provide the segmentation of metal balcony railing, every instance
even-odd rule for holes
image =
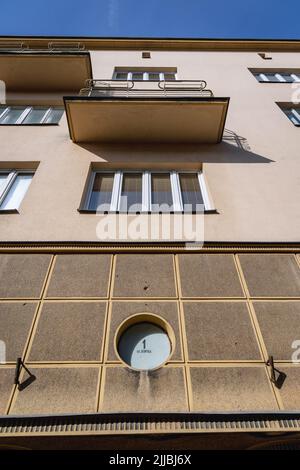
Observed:
[[[149,97],[153,98],[158,97],[213,97],[213,92],[209,89],[206,88],[207,84],[205,80],[174,80],[170,81],[166,80],[160,81],[148,81],[116,80],[92,79],[87,81],[86,87],[80,90],[80,95],[90,97],[126,97],[130,98],[141,97]]]
[[[0,52],[36,53],[43,52],[53,53],[62,52],[80,52],[85,51],[85,45],[79,42],[72,43],[56,42],[49,42],[47,46],[43,47],[30,47],[27,43],[21,42],[20,43],[14,42],[9,42],[0,44]]]

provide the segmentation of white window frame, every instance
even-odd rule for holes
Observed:
[[[4,169],[0,169],[0,174],[7,174],[7,178],[4,184],[4,188],[0,188],[0,212],[4,212],[14,210],[18,210],[19,207],[18,207],[14,209],[1,209],[1,206],[9,193],[16,179],[19,174],[31,174],[33,178],[33,176],[35,172],[34,170],[24,170],[20,169],[16,170]]]
[[[121,73],[127,74],[127,79],[124,79],[124,81],[133,81],[132,76],[133,73],[142,73],[143,75],[143,80],[135,80],[141,82],[146,81],[150,81],[149,78],[149,74],[151,73],[155,73],[159,74],[159,80],[153,80],[156,82],[165,80],[165,74],[174,74],[175,78],[175,82],[177,79],[177,72],[168,71],[164,71],[164,72],[152,70],[144,71],[144,69],[140,71],[138,70],[133,70],[129,71],[125,70],[118,70],[114,71],[113,78],[114,80],[118,80],[117,77],[118,74]]]
[[[44,114],[39,123],[25,124],[27,123],[24,124],[24,121],[31,111],[35,109],[36,108],[43,108],[43,106],[24,106],[24,109],[22,113],[18,119],[13,123],[9,124],[1,123],[0,121],[0,126],[3,125],[3,126],[7,125],[38,125],[45,124],[45,122],[52,110],[58,109],[58,108],[58,107],[45,107],[45,109]],[[2,112],[0,110],[0,119],[8,113],[11,108],[12,110],[15,106],[8,106],[4,108]],[[59,123],[60,122],[51,123],[51,125],[58,125]],[[22,108],[22,106],[17,106],[19,108]],[[63,110],[63,109],[64,108],[60,107],[59,108]]]
[[[122,191],[123,175],[130,173],[137,173],[142,175],[142,213],[155,213],[152,209],[151,173],[164,173],[170,176],[171,189],[173,202],[173,208],[172,213],[184,213],[184,209],[180,184],[180,174],[197,174],[199,185],[203,200],[205,212],[216,211],[205,180],[205,177],[202,171],[192,171],[180,170],[176,171],[156,170],[132,170],[130,169],[126,170],[112,171],[110,170],[96,170],[92,172],[89,178],[89,182],[85,199],[84,200],[84,211],[95,212],[95,210],[89,208],[93,188],[96,175],[99,174],[109,173],[114,175],[113,185],[109,213],[116,213],[120,211],[120,207]]]

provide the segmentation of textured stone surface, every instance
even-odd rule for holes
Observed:
[[[15,369],[13,368],[4,368],[0,365],[0,415],[5,413],[9,398],[13,388],[14,384]]]
[[[193,411],[245,411],[274,410],[278,409],[266,372],[264,367],[190,367],[193,396]]]
[[[43,285],[51,258],[51,255],[43,254],[0,254],[0,298],[36,298],[40,297]]]
[[[281,388],[279,392],[281,396],[285,410],[295,410],[299,411],[300,405],[300,396],[299,392],[300,388],[300,365],[295,365],[287,367],[283,366],[280,364],[274,364],[278,370],[286,375],[286,377]]]
[[[106,311],[106,302],[53,302],[44,304],[38,323],[31,350],[29,360],[34,361],[99,361],[101,356],[101,350],[103,335],[103,328]]]
[[[117,297],[175,297],[176,293],[172,255],[166,254],[121,254],[117,256],[116,267],[114,290],[113,294]]]
[[[188,411],[184,382],[184,371],[182,367],[169,367],[150,372],[140,372],[118,367],[106,368],[106,373],[104,397],[103,405],[101,411],[106,412],[128,412],[132,411],[167,412],[175,411],[179,412]]]
[[[250,318],[246,303],[238,302],[184,302],[184,313],[187,337],[189,360],[256,360],[261,358],[257,342]]]
[[[292,345],[295,340],[300,340],[300,302],[280,302],[254,302],[253,304],[266,347],[269,355],[273,355],[275,359],[291,361],[292,359],[292,355],[295,350]]]
[[[6,362],[16,362],[17,358],[23,356],[26,341],[28,337],[37,305],[37,303],[27,302],[0,302],[0,340],[5,342],[6,350]]]
[[[293,254],[239,254],[240,261],[250,294],[251,296],[260,297],[289,297],[300,296],[300,270]]]
[[[30,372],[37,378],[23,390],[18,392],[17,398],[11,411],[10,414],[22,415],[27,414],[44,414],[67,413],[88,413],[96,411],[96,402],[99,368],[89,368],[83,367],[79,368],[36,368],[30,367]],[[29,376],[26,375],[21,383]]]
[[[58,255],[54,267],[47,293],[47,297],[107,297],[108,293],[108,287],[111,259],[111,255],[83,254],[67,254],[65,255]]]
[[[179,260],[179,265],[182,293],[183,297],[244,297],[243,292],[235,265],[233,255],[229,254],[183,254],[178,256]]]
[[[112,310],[109,331],[109,339],[108,360],[116,360],[118,359],[115,353],[114,344],[114,340],[116,332],[121,323],[127,318],[135,314],[147,312],[158,315],[168,322],[173,329],[175,336],[176,343],[174,351],[170,360],[178,360],[182,359],[182,354],[180,340],[180,333],[177,302],[116,302],[118,301],[112,303]]]

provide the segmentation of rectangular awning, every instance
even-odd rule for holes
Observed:
[[[222,139],[229,102],[229,98],[219,98],[210,96],[198,97],[150,96],[144,97],[92,96],[64,97],[71,139],[75,142],[126,142],[191,143],[214,144],[219,143]]]

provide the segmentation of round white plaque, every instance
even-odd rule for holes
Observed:
[[[142,322],[140,323],[136,323],[125,330],[119,339],[118,348],[118,352],[122,360],[131,367],[138,370],[150,370],[158,367],[165,363],[171,353],[171,343],[168,334],[161,327],[149,322]]]

